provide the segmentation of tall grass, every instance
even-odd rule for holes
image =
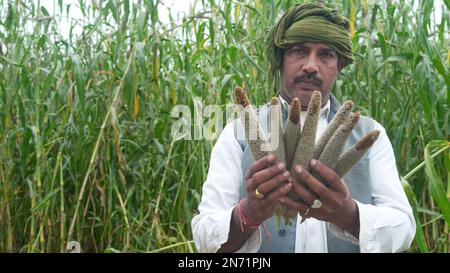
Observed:
[[[231,92],[236,84],[247,86],[252,101],[262,104],[273,94],[266,80],[267,65],[264,60],[263,43],[268,29],[283,11],[295,1],[229,1],[211,0],[195,1],[197,9],[180,21],[169,18],[170,24],[161,23],[157,0],[131,1],[77,1],[84,18],[71,21],[71,27],[62,35],[59,19],[71,16],[71,9],[61,1],[54,1],[55,14],[51,14],[37,1],[3,1],[0,5],[0,165],[0,252],[64,252],[69,241],[79,241],[83,251],[96,252],[136,251],[161,252],[194,252],[190,223],[200,200],[201,188],[207,174],[209,159],[214,140],[179,140],[171,138],[170,129],[174,121],[170,114],[175,105],[187,104],[193,113],[201,111],[198,103],[225,105],[232,101]],[[356,63],[344,70],[333,91],[340,99],[353,98],[362,113],[373,117],[385,126],[393,145],[403,183],[419,223],[417,236],[410,251],[449,252],[450,197],[449,115],[448,111],[450,78],[448,74],[450,54],[448,41],[449,3],[444,1],[441,20],[436,22],[434,1],[365,1],[342,0],[329,2],[343,11],[351,20]]]

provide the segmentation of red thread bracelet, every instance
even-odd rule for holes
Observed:
[[[258,228],[260,224],[256,224],[252,223],[251,222],[242,210],[241,203],[243,199],[242,198],[238,204],[239,218],[240,219],[241,231],[244,232],[244,225],[251,229],[256,229]],[[268,239],[270,236],[270,235],[267,230],[266,227],[265,223],[262,223],[263,228],[266,236]]]
[[[240,219],[241,231],[244,232],[244,228],[243,225],[246,225],[248,228],[253,229],[257,229],[259,226],[259,224],[252,224],[251,221],[249,221],[248,217],[245,215],[242,209],[241,205],[243,198],[238,204],[239,217]]]

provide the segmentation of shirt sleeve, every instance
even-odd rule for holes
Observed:
[[[239,144],[234,135],[234,121],[226,125],[213,148],[211,153],[210,164],[207,178],[202,189],[202,197],[198,208],[199,212],[192,220],[191,225],[195,244],[199,252],[217,252],[223,243],[227,242],[230,229],[230,224],[233,208],[239,202],[240,196],[240,189],[243,178],[241,164],[243,152]],[[261,233],[258,228],[237,252],[255,252],[260,248],[261,242]]]
[[[410,246],[415,235],[416,225],[412,210],[401,184],[396,165],[396,162],[391,142],[388,137],[385,130],[379,123],[375,121],[375,129],[380,130],[380,134],[379,138],[369,150],[370,166],[370,170],[372,182],[372,204],[363,204],[356,201],[359,210],[360,226],[359,240],[346,231],[340,229],[334,225],[330,225],[330,230],[337,236],[343,239],[350,241],[355,244],[359,244],[361,252],[399,252],[407,250]]]

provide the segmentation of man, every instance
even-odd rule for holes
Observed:
[[[353,144],[368,131],[381,130],[379,138],[362,159],[341,180],[332,169],[315,160],[310,161],[310,167],[323,178],[329,187],[325,186],[301,166],[295,166],[291,174],[283,163],[276,163],[275,155],[269,155],[253,163],[247,144],[238,137],[242,125],[235,121],[226,126],[212,151],[209,172],[204,185],[198,214],[192,219],[192,229],[197,249],[201,252],[393,252],[405,251],[410,245],[415,235],[415,223],[410,206],[401,186],[392,147],[384,128],[374,120],[362,116],[347,142],[346,148]],[[269,33],[266,53],[269,61],[272,82],[279,71],[281,83],[279,97],[285,114],[293,98],[300,98],[302,111],[306,110],[313,90],[319,90],[322,94],[322,105],[317,135],[321,134],[336,111],[338,103],[330,93],[337,76],[344,67],[352,62],[351,44],[348,31],[348,21],[336,11],[320,4],[307,3],[290,7]],[[274,221],[273,208],[279,202],[299,212],[292,225],[283,224],[277,228]],[[297,202],[285,195],[292,190],[301,198]],[[267,118],[267,112],[262,109],[259,113],[260,118]],[[295,176],[300,177],[305,184],[295,183]],[[313,205],[316,199],[321,201],[321,206]]]

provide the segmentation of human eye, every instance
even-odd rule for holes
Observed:
[[[305,49],[299,46],[295,46],[290,49],[290,53],[294,55],[301,55],[305,54],[306,50],[305,52]]]
[[[327,51],[325,51],[321,53],[321,55],[322,57],[327,59],[331,59],[335,57],[335,54],[333,52]]]

